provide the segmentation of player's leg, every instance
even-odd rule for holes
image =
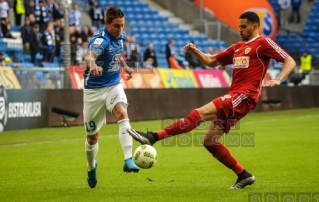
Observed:
[[[207,104],[201,107],[202,108],[195,109],[187,116],[175,122],[161,130],[156,133],[150,132],[145,133],[131,129],[127,130],[132,136],[133,138],[143,144],[148,144],[152,145],[158,141],[166,138],[191,131],[194,129],[204,121],[216,119],[217,115],[217,111],[215,105],[211,102]]]
[[[90,188],[94,188],[96,186],[97,182],[97,176],[96,178],[97,172],[97,163],[96,158],[98,151],[99,147],[98,144],[98,140],[99,132],[92,135],[87,136],[87,138],[85,142],[85,149],[87,160],[87,171],[88,169],[87,181]]]
[[[136,165],[132,159],[132,152],[133,144],[132,137],[128,134],[127,129],[131,128],[127,111],[127,105],[128,107],[127,99],[126,95],[122,86],[119,84],[120,85],[113,86],[108,93],[109,94],[106,102],[107,110],[109,110],[115,116],[119,126],[119,139],[124,155],[124,165],[123,170],[126,172],[138,172],[139,170],[138,166],[136,166]]]
[[[208,128],[204,138],[203,140],[203,144],[206,149],[219,161],[223,164],[230,169],[232,169],[237,175],[244,171],[244,169],[235,159],[230,153],[228,149],[219,141],[221,136],[225,133],[224,132],[220,127],[217,123],[216,125],[213,121],[211,121]]]
[[[87,135],[87,137],[85,143],[85,148],[87,159],[87,163],[88,171],[89,171],[93,170],[95,166],[95,162],[99,147],[98,144],[99,132],[96,133],[92,135]]]
[[[87,136],[85,142],[85,151],[87,159],[87,164],[88,174],[87,181],[90,187],[93,188],[96,186],[97,182],[96,171],[97,173],[97,164],[96,157],[98,152],[99,146],[98,144],[99,132],[101,128],[105,122],[105,109],[106,111],[105,103],[105,99],[101,96],[100,90],[96,89],[84,89],[84,107],[83,111],[85,132]]]
[[[253,106],[252,99],[250,99],[245,95],[237,93],[232,96],[226,95],[220,98],[213,100],[214,105],[218,107],[218,119],[212,120],[207,130],[203,143],[206,149],[219,161],[234,172],[238,177],[236,183],[230,189],[240,189],[246,186],[251,184],[255,181],[255,177],[247,171],[244,168],[231,154],[229,151],[219,140],[222,135],[229,132],[231,127],[235,126],[236,123],[243,117],[244,117]]]
[[[194,110],[187,116],[164,128],[164,129],[157,132],[159,140],[161,140],[171,136],[173,136],[191,131],[194,129],[203,122],[203,121],[216,119],[217,115],[217,112],[215,106],[212,102],[211,102],[199,108]]]
[[[239,189],[243,188],[248,185],[252,184],[255,180],[255,177],[247,171],[245,169],[231,154],[229,150],[219,141],[220,138],[224,133],[219,124],[216,125],[214,122],[210,122],[208,129],[205,136],[203,140],[203,144],[205,147],[212,155],[214,157],[220,162],[233,171],[238,177],[236,182],[234,186],[231,187],[231,189]]]

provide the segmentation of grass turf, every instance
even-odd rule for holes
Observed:
[[[318,132],[319,108],[304,109],[251,113],[240,122],[240,130],[233,130],[238,134],[249,132],[255,134],[253,144],[248,147],[241,145],[230,145],[229,149],[239,162],[255,175],[257,180],[253,186],[249,186],[242,190],[227,190],[230,186],[234,184],[236,177],[232,172],[217,161],[204,148],[194,144],[187,146],[169,146],[159,143],[155,145],[159,158],[154,168],[147,170],[142,170],[137,174],[123,172],[123,156],[117,134],[118,128],[117,124],[108,124],[102,128],[99,143],[100,148],[97,158],[99,162],[98,173],[98,183],[96,189],[89,189],[86,180],[86,158],[84,150],[84,142],[85,138],[84,127],[54,128],[14,131],[8,131],[0,134],[0,170],[0,201],[131,201],[228,201],[254,201],[248,197],[260,193],[264,198],[270,194],[282,196],[287,192],[297,195],[305,191],[313,196],[319,193],[319,177],[317,165],[319,161],[318,150],[319,137]],[[158,121],[131,122],[132,127],[139,130],[159,130],[164,121]],[[193,134],[205,134],[204,130],[195,130]],[[134,141],[134,149],[140,144]]]

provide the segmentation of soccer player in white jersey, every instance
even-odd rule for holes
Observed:
[[[127,75],[126,78],[127,80],[132,78],[132,71],[127,65],[122,58],[123,44],[126,37],[123,32],[125,21],[123,12],[118,7],[110,7],[107,13],[105,21],[105,27],[100,28],[92,37],[88,46],[88,51],[84,59],[87,65],[87,69],[84,73],[84,89],[83,93],[84,99],[84,124],[87,137],[85,143],[85,149],[87,158],[88,176],[87,180],[90,187],[93,188],[97,185],[97,179],[96,175],[97,169],[97,163],[96,158],[99,146],[98,145],[99,132],[102,126],[106,123],[105,114],[106,110],[112,113],[117,119],[119,126],[119,138],[124,154],[124,165],[123,170],[126,172],[138,172],[139,169],[132,159],[132,137],[127,133],[126,129],[131,128],[127,111],[127,98],[123,88],[120,82],[120,75],[121,65]]]

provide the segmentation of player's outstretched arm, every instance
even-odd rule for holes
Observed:
[[[292,71],[295,68],[296,64],[293,58],[289,56],[284,59],[284,64],[282,70],[279,75],[278,75],[276,79],[272,80],[269,80],[265,82],[264,87],[271,87],[275,86],[280,85],[281,81],[287,77]]]
[[[215,56],[203,53],[203,52],[196,48],[196,46],[192,43],[190,43],[184,46],[184,50],[193,54],[203,63],[207,66],[212,67],[214,67],[220,64],[216,59]]]
[[[132,77],[133,71],[127,64],[123,59],[121,56],[120,61],[125,73],[127,74],[126,76],[126,80],[130,80]]]
[[[101,76],[103,71],[103,68],[99,66],[96,65],[96,61],[95,63],[97,56],[98,58],[98,54],[97,52],[92,50],[88,50],[88,51],[85,57],[84,56],[84,60],[89,68],[90,68],[90,73],[93,75],[97,76]]]

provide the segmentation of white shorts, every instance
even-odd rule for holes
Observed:
[[[118,84],[113,86],[101,88],[93,89],[84,89],[83,91],[84,111],[83,109],[84,117],[84,121],[85,131],[87,135],[92,135],[99,131],[104,124],[106,124],[106,110],[112,113],[114,107],[117,103],[121,102],[127,104],[127,98],[123,88],[122,84]]]

